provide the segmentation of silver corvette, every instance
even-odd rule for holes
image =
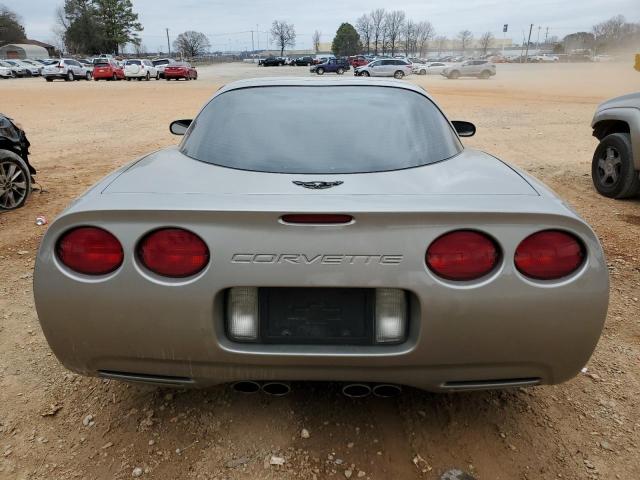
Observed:
[[[544,185],[491,155],[463,147],[459,137],[472,135],[476,128],[467,122],[450,122],[423,89],[403,81],[358,79],[269,79],[238,81],[219,90],[193,120],[179,120],[170,125],[173,133],[185,135],[180,145],[149,154],[103,179],[64,211],[47,231],[38,253],[34,278],[35,302],[42,327],[53,352],[66,367],[80,374],[165,385],[204,386],[218,383],[305,380],[403,384],[434,391],[494,388],[557,383],[573,378],[590,358],[601,332],[608,305],[608,271],[601,247],[592,229]]]

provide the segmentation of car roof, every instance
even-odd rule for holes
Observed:
[[[337,78],[295,77],[264,77],[262,78],[254,78],[235,81],[225,85],[216,92],[217,95],[228,91],[254,87],[281,86],[382,86],[400,88],[416,92],[431,98],[423,88],[417,85],[411,83],[393,79],[364,77],[342,78]]]

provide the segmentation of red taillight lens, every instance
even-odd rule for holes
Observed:
[[[64,234],[58,241],[56,248],[57,256],[64,265],[77,272],[89,275],[103,275],[114,271],[122,264],[124,256],[122,246],[115,236],[105,230],[94,227],[79,227]]]
[[[194,275],[206,267],[209,261],[209,249],[202,239],[193,233],[182,229],[174,228],[165,229],[157,230],[147,235],[140,243],[138,249],[138,255],[144,266],[153,272],[163,276],[180,278]]]
[[[499,251],[495,242],[487,235],[475,231],[461,230],[445,234],[436,239],[427,249],[426,262],[429,268],[437,275],[448,280],[465,281],[477,279],[491,272],[497,265],[499,258]]]
[[[354,218],[350,215],[340,214],[288,214],[281,217],[282,221],[286,223],[297,224],[346,224],[352,222]]]
[[[547,230],[532,234],[521,242],[515,252],[515,265],[520,272],[530,278],[544,280],[550,280],[562,278],[574,272],[584,262],[585,251],[581,242],[574,236],[566,232],[554,230]]]

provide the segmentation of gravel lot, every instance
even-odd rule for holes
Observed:
[[[81,377],[64,370],[50,352],[38,323],[32,299],[32,270],[36,251],[45,228],[33,224],[37,214],[52,219],[76,196],[107,173],[145,153],[177,142],[167,131],[170,120],[193,117],[205,100],[222,84],[235,79],[265,75],[309,75],[304,67],[259,68],[254,65],[232,64],[202,68],[197,82],[45,82],[41,79],[0,80],[0,111],[21,122],[28,134],[42,192],[35,192],[25,208],[0,217],[0,479],[130,478],[178,479],[303,478],[437,479],[450,469],[459,469],[478,479],[640,479],[640,200],[616,201],[600,198],[591,186],[590,161],[596,144],[588,125],[596,105],[606,98],[639,89],[640,75],[628,64],[498,65],[498,75],[490,80],[465,79],[450,81],[438,76],[409,78],[429,90],[451,118],[474,121],[479,133],[466,144],[489,151],[543,179],[589,221],[602,240],[608,259],[612,282],[609,314],[603,335],[586,373],[565,384],[504,392],[438,395],[412,390],[393,400],[368,399],[355,401],[342,397],[336,384],[297,384],[289,397],[241,396],[222,386],[202,391],[161,390]],[[283,459],[283,465],[271,465],[272,456]],[[347,110],[357,120],[356,104]]]

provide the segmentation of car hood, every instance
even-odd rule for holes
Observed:
[[[485,153],[468,149],[450,159],[425,166],[386,172],[351,174],[318,174],[310,175],[255,172],[217,166],[189,158],[178,151],[175,146],[146,156],[125,169],[102,189],[103,194],[143,193],[174,194],[251,195],[296,195],[305,194],[328,195],[518,195],[538,196],[538,192],[520,174],[503,162]],[[343,182],[328,189],[310,189],[293,182]]]

